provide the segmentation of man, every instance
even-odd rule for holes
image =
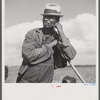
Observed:
[[[5,66],[5,81],[8,77],[8,66]]]
[[[20,69],[18,74],[17,81],[19,83],[51,83],[53,79],[54,69],[54,68],[57,64],[59,66],[60,61],[62,65],[63,60],[68,60],[73,59],[76,53],[76,51],[73,53],[71,49],[74,49],[71,45],[68,38],[65,37],[62,26],[59,22],[60,21],[60,17],[62,17],[60,7],[58,4],[50,3],[48,5],[47,3],[45,10],[44,9],[44,14],[40,14],[43,16],[43,28],[39,28],[30,30],[27,34],[26,33],[25,39],[22,46],[22,53],[23,61]]]

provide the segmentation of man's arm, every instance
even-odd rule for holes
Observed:
[[[60,38],[60,40],[58,40],[57,46],[60,51],[61,51],[62,55],[62,56],[68,60],[72,60],[75,56],[76,55],[76,51],[72,45],[71,45],[69,40],[65,35],[63,31],[62,26],[60,23],[56,23],[55,27],[57,30],[57,34],[59,34]]]
[[[22,46],[22,55],[23,59],[30,63],[31,64],[36,64],[44,61],[48,59],[52,56],[53,53],[52,46],[56,44],[55,43],[40,45],[42,46],[38,46],[38,44],[36,40],[37,39],[36,35],[38,34],[32,33],[34,31],[30,31],[26,36]]]

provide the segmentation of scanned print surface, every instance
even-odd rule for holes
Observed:
[[[3,65],[2,68],[2,99],[5,100],[34,100],[32,99],[39,100],[62,100],[60,99],[67,100],[75,100],[73,99],[80,100],[98,100],[98,0],[39,0],[2,0],[2,45],[3,43],[2,50],[3,57],[2,60]]]

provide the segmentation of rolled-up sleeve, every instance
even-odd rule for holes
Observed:
[[[22,55],[23,59],[27,60],[30,64],[36,64],[44,61],[48,59],[52,56],[53,52],[52,48],[50,47],[48,47],[50,46],[46,44],[39,46],[38,45],[38,44],[36,40],[35,36],[34,34],[34,38],[29,32],[25,37],[25,39],[22,46]]]
[[[76,54],[76,50],[75,49],[71,44],[68,38],[64,38],[64,41],[62,38],[63,42],[61,42],[59,41],[57,45],[58,49],[61,51],[61,55],[66,59],[68,60],[72,60],[75,56]]]

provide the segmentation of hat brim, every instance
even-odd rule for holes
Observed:
[[[63,15],[52,13],[45,13],[43,14],[39,14],[43,16],[45,15],[52,16],[64,17],[63,16]]]

